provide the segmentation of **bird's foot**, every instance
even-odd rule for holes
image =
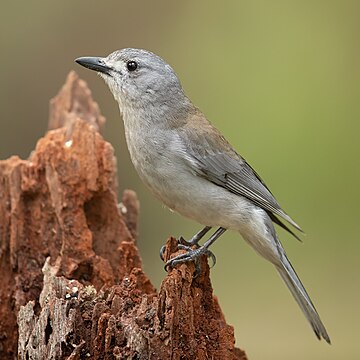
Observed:
[[[200,239],[199,239],[195,236],[189,240],[186,240],[184,237],[180,236],[178,240],[179,245],[184,245],[182,246],[189,247],[196,246],[198,248],[200,247],[199,242]]]
[[[201,247],[200,246],[199,243],[200,239],[197,233],[196,235],[191,238],[190,240],[186,240],[183,236],[180,236],[178,240],[177,238],[178,245],[177,243],[177,247],[178,251],[180,249],[188,250],[188,251],[192,250],[192,246],[194,246],[197,248]],[[165,254],[166,244],[162,246],[160,250],[160,257],[162,261],[165,261]]]
[[[176,265],[192,261],[194,261],[196,270],[195,269],[194,277],[197,277],[201,272],[200,259],[202,255],[206,255],[207,257],[211,258],[213,267],[216,263],[216,258],[214,254],[205,246],[200,246],[196,244],[197,248],[194,249],[187,245],[185,245],[179,242],[178,247],[179,250],[186,250],[186,253],[178,255],[171,259],[166,262],[164,267],[167,272],[171,268],[175,267]]]
[[[195,243],[193,240],[193,238],[188,241],[186,240],[181,236],[180,235],[179,239],[175,239],[177,240],[177,244],[176,248],[177,250],[182,249],[190,251],[192,246],[196,246],[196,248],[199,248],[198,239]],[[166,244],[165,244],[161,247],[160,252],[160,257],[162,261],[165,261],[165,256]]]
[[[200,246],[199,242],[204,236],[211,228],[210,226],[206,226],[196,234],[188,241],[181,237],[177,240],[176,250],[185,250],[186,252],[182,254],[178,255],[173,258],[169,260],[167,254],[165,254],[166,248],[165,244],[160,251],[160,256],[162,260],[166,262],[164,267],[166,271],[170,268],[172,268],[177,265],[187,262],[194,261],[196,269],[194,277],[198,276],[201,272],[200,261],[201,256],[204,255],[211,258],[212,262],[212,268],[216,263],[216,258],[214,254],[209,249],[210,245],[222,234],[227,230],[220,227],[205,243],[204,245]]]

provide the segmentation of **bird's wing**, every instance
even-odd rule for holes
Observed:
[[[199,131],[199,126],[194,126],[190,123],[181,129],[182,133],[180,137],[185,150],[186,157],[195,167],[195,171],[197,175],[205,178],[215,184],[224,188],[237,195],[241,195],[266,211],[273,221],[298,238],[291,230],[278,219],[275,215],[279,216],[288,222],[301,232],[302,230],[299,225],[288,215],[284,212],[268,188],[260,177],[242,157],[233,150],[231,146],[221,134],[205,118]]]

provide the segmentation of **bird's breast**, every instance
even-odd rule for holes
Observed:
[[[131,158],[137,172],[144,183],[157,198],[169,208],[185,216],[205,225],[216,226],[222,226],[228,228],[235,228],[239,222],[246,221],[239,214],[239,209],[247,207],[247,201],[230,193],[226,190],[196,175],[191,165],[184,157],[184,153],[177,143],[176,136],[172,137],[171,133],[159,131],[155,134],[149,130],[146,135],[131,132],[127,132],[126,137]]]
[[[170,171],[169,166],[171,166],[168,156],[166,140],[161,132],[156,132],[151,129],[137,129],[131,126],[131,129],[125,129],[126,139],[131,159],[135,168],[143,182],[152,190],[154,190],[160,186],[165,180],[167,178]]]

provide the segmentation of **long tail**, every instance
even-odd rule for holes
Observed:
[[[328,343],[331,343],[329,336],[310,298],[296,273],[290,262],[284,253],[281,257],[282,266],[276,266],[277,269],[280,275],[283,279],[296,301],[299,305],[302,311],[309,322],[312,328],[319,340],[322,338]]]

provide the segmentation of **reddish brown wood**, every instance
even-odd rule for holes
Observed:
[[[194,265],[190,263],[171,270],[165,278],[158,293],[142,270],[141,260],[135,241],[138,231],[137,224],[139,205],[135,192],[129,191],[124,192],[121,206],[117,204],[117,186],[116,163],[112,147],[98,133],[105,121],[86,84],[72,72],[60,92],[51,102],[49,126],[50,130],[39,142],[27,161],[14,157],[0,162],[0,317],[0,359],[76,359],[246,359],[245,353],[234,347],[233,328],[227,324],[212,290],[207,262],[203,259],[201,275],[194,279]],[[167,258],[177,251],[175,239],[168,239],[165,254]]]

